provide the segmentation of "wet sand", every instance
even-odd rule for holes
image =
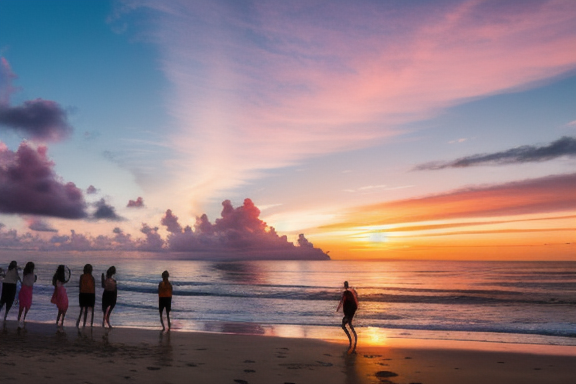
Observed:
[[[387,339],[376,345],[359,345],[355,354],[346,353],[346,345],[310,339],[298,339],[263,336],[147,330],[124,328],[104,329],[99,327],[79,329],[68,327],[58,330],[55,325],[31,323],[20,329],[16,322],[7,321],[0,333],[0,383],[202,383],[237,384],[374,383],[469,384],[552,383],[557,384],[573,382],[576,359],[576,348],[510,344],[407,339]]]

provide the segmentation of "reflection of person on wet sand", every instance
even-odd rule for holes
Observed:
[[[162,274],[163,281],[159,283],[158,289],[159,301],[159,307],[160,319],[163,331],[166,329],[164,324],[163,317],[163,310],[166,309],[166,314],[169,331],[171,327],[170,316],[172,296],[172,286],[168,279],[169,277],[169,272],[165,270]]]
[[[349,287],[348,281],[344,281],[344,286],[345,290],[343,291],[341,299],[336,310],[338,312],[342,306],[343,308],[344,316],[342,320],[342,328],[346,334],[349,340],[349,349],[353,352],[355,351],[357,343],[357,335],[354,328],[352,324],[353,318],[358,307],[358,300],[356,291],[352,288]],[[352,349],[352,339],[350,334],[345,325],[348,324],[354,336],[354,345]]]

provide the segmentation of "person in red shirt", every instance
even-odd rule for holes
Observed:
[[[160,319],[163,331],[166,329],[164,324],[163,317],[163,312],[166,308],[166,314],[168,326],[169,331],[171,327],[170,315],[172,298],[172,286],[168,279],[169,277],[169,272],[165,270],[162,274],[162,282],[159,283],[158,289],[159,301],[159,305]]]
[[[356,348],[357,342],[357,335],[353,326],[352,323],[353,318],[358,307],[358,301],[357,294],[354,288],[349,287],[348,281],[344,281],[344,286],[345,290],[343,291],[341,299],[336,310],[338,312],[342,306],[344,314],[342,321],[342,328],[346,334],[349,340],[349,351],[354,352]],[[354,345],[352,349],[352,339],[350,334],[345,325],[348,324],[354,336]]]

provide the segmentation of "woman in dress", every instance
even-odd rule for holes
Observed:
[[[33,288],[33,284],[37,281],[37,277],[34,272],[35,268],[35,264],[32,262],[28,262],[25,267],[23,271],[23,275],[20,292],[18,297],[19,299],[19,308],[18,321],[19,323],[24,312],[23,322],[25,322],[27,314],[30,309],[32,302]]]
[[[58,313],[56,321],[56,326],[60,321],[60,326],[63,327],[65,317],[68,307],[69,303],[67,294],[66,289],[64,285],[69,281],[71,274],[70,269],[63,265],[59,265],[53,277],[52,283],[54,287],[54,291],[52,296],[51,303],[56,304],[58,309]],[[68,278],[66,278],[66,269],[68,269]]]

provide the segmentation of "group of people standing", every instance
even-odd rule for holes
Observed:
[[[32,303],[33,284],[37,281],[37,277],[34,273],[35,266],[33,262],[28,262],[23,271],[23,279],[20,278],[16,261],[12,261],[6,272],[0,267],[0,276],[4,277],[0,302],[0,312],[6,304],[4,322],[15,300],[17,289],[17,283],[21,282],[21,288],[18,297],[20,307],[18,317],[18,322],[25,320]],[[93,268],[91,264],[86,264],[79,279],[79,301],[80,311],[76,324],[78,328],[83,317],[83,326],[86,326],[88,311],[91,310],[91,319],[90,326],[93,326],[95,301],[95,280],[92,274]],[[342,327],[349,340],[349,349],[355,350],[357,342],[357,334],[352,324],[353,318],[358,307],[358,298],[356,290],[345,281],[341,299],[336,310],[343,309],[344,315],[342,322]],[[71,275],[70,269],[64,265],[59,265],[52,279],[54,289],[51,302],[57,306],[58,312],[55,325],[63,326],[65,317],[69,304],[65,284],[69,282]],[[101,285],[104,289],[102,297],[102,309],[103,315],[102,326],[112,328],[110,321],[110,315],[117,302],[117,283],[114,277],[117,269],[112,265],[101,277]],[[159,307],[160,318],[162,329],[166,329],[163,318],[163,312],[166,311],[168,329],[171,329],[170,315],[173,289],[169,279],[169,271],[164,271],[158,287]],[[350,334],[346,327],[347,324],[354,337],[354,344]]]
[[[0,301],[0,312],[6,304],[4,316],[4,322],[16,298],[17,282],[21,282],[21,288],[18,297],[19,306],[18,323],[24,322],[32,303],[33,284],[38,280],[34,272],[35,266],[33,262],[28,262],[23,271],[23,277],[20,278],[16,261],[11,261],[6,272],[0,267],[0,277],[3,277],[2,290]],[[93,268],[91,264],[86,264],[79,279],[79,302],[80,312],[75,326],[79,327],[83,316],[83,326],[86,326],[88,312],[91,312],[90,326],[93,326],[96,295],[96,287],[95,280],[92,274]],[[52,282],[54,289],[51,299],[51,303],[55,304],[58,310],[56,321],[56,326],[63,326],[65,317],[69,306],[69,302],[65,285],[70,281],[71,275],[70,269],[64,265],[59,265],[53,275]],[[117,283],[114,277],[116,273],[116,266],[111,266],[106,272],[101,274],[101,285],[104,290],[102,296],[102,311],[103,315],[102,326],[112,328],[110,321],[110,316],[117,302]],[[168,329],[171,328],[170,316],[172,297],[172,286],[169,280],[169,271],[164,271],[158,288],[160,319],[163,331],[166,329],[163,318],[163,312],[166,311]]]
[[[12,261],[6,271],[0,268],[0,276],[3,277],[2,290],[0,301],[0,312],[5,304],[4,322],[16,298],[17,282],[22,283],[18,297],[19,307],[18,322],[25,322],[26,316],[32,305],[33,284],[38,280],[34,272],[35,266],[33,262],[28,262],[23,271],[22,280],[20,277],[16,261]],[[56,325],[63,326],[65,317],[69,306],[69,302],[65,285],[70,281],[71,275],[70,269],[64,265],[59,265],[53,275],[52,282],[54,289],[51,299],[51,303],[55,304],[58,310],[56,321]],[[80,314],[75,324],[78,328],[83,314],[85,319],[82,325],[86,325],[88,310],[91,310],[91,325],[93,327],[95,299],[95,280],[92,275],[93,267],[87,263],[79,280],[79,296]],[[101,284],[104,289],[102,300],[103,321],[102,326],[108,325],[111,329],[110,320],[110,315],[116,304],[117,296],[117,286],[114,277],[116,270],[113,265],[107,270],[106,275],[102,274]]]

